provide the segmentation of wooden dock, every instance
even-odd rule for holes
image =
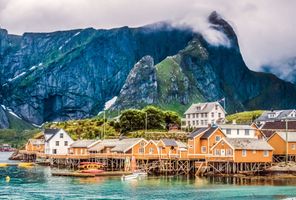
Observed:
[[[99,176],[103,177],[102,176],[106,177],[128,175],[132,174],[131,172],[117,171],[108,171],[100,173],[95,174],[87,173],[73,172],[69,172],[69,171],[67,172],[52,172],[52,175],[55,176],[63,176],[80,177],[92,177]]]

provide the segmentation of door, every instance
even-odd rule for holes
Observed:
[[[225,149],[221,149],[221,156],[225,156]]]

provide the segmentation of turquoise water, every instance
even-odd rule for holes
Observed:
[[[181,177],[150,177],[140,180],[135,180],[123,182],[119,178],[85,178],[55,177],[51,176],[51,169],[48,167],[34,167],[30,169],[24,169],[16,167],[9,167],[7,168],[0,168],[0,199],[173,199],[265,199],[284,199],[296,196],[296,180],[253,181],[252,182],[244,180],[227,178],[200,178],[196,179]],[[11,181],[8,183],[5,182],[5,175],[11,176]],[[4,162],[3,156],[0,152],[0,161]]]

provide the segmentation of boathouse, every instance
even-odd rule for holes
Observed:
[[[74,142],[69,146],[68,153],[70,154],[79,155],[88,154],[89,152],[88,153],[88,148],[92,147],[93,146],[99,142],[101,141],[95,140],[78,140]]]
[[[206,156],[210,154],[211,154],[211,149],[213,145],[214,145],[221,140],[221,138],[227,137],[226,136],[219,127],[213,126],[214,127],[210,127],[197,129],[191,133],[188,137],[188,158],[199,160],[205,160]]]
[[[33,152],[44,153],[44,139],[29,139],[25,146],[25,150],[29,152]]]
[[[274,132],[270,137],[268,140],[268,143],[272,146],[274,150],[273,155],[274,153],[274,161],[276,162],[280,162],[285,160],[286,154],[288,155],[288,160],[291,161],[296,161],[296,132]]]

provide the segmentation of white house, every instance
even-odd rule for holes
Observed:
[[[225,119],[225,116],[226,112],[219,102],[206,102],[204,103],[192,104],[184,114],[185,118],[182,119],[182,128],[187,128],[191,127],[193,128],[206,127],[210,124],[219,124],[224,123]]]
[[[45,154],[57,154],[64,155],[68,153],[68,149],[70,145],[74,142],[67,132],[66,132],[62,129],[46,129],[44,130],[45,144]]]
[[[228,138],[257,138],[256,132],[257,130],[256,128],[249,125],[245,125],[231,124],[222,124],[224,125],[219,125],[219,127]]]

